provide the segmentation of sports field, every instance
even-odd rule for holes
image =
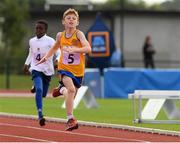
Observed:
[[[101,123],[123,124],[127,125],[152,128],[169,130],[180,131],[180,125],[172,124],[135,124],[134,125],[133,120],[132,101],[128,99],[97,99],[97,101],[99,105],[99,107],[94,109],[87,109],[85,106],[83,102],[81,102],[77,109],[74,110],[74,113],[78,120],[89,121],[93,121]],[[36,115],[36,112],[34,98],[32,94],[32,97],[25,98],[21,97],[7,97],[0,97],[0,112],[14,113],[23,114]],[[52,117],[62,118],[66,118],[65,111],[65,109],[61,108],[62,102],[63,104],[63,99],[61,98],[45,98],[44,101],[44,112],[45,116]],[[11,87],[12,89],[16,89],[29,90],[32,84],[31,80],[29,76],[11,76]],[[163,110],[159,114],[157,119],[167,119]],[[0,87],[1,87],[5,86],[3,82],[6,79],[2,76],[0,76]],[[54,78],[51,83],[51,88],[57,84],[57,82]],[[180,103],[178,100],[177,103],[178,107],[180,107]]]
[[[133,122],[133,118],[132,105],[131,100],[125,99],[97,99],[97,101],[99,105],[99,107],[94,109],[87,109],[82,101],[79,106],[74,111],[75,116],[80,120],[87,121],[92,121],[102,123],[122,124],[136,126],[142,127],[146,127],[160,129],[172,130],[176,131],[180,131],[180,125],[170,124],[134,124]],[[9,98],[1,97],[0,100],[0,112],[12,113],[25,114],[32,115],[36,115],[35,103],[33,97],[24,98],[20,97]],[[66,118],[65,111],[65,109],[61,108],[62,102],[63,104],[63,99],[61,98],[48,98],[44,99],[44,112],[45,116],[51,117],[62,118]],[[163,111],[163,110],[159,113],[158,119],[166,119],[166,117]],[[178,103],[179,108],[180,107],[180,103]]]

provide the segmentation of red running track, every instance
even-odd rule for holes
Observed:
[[[0,142],[180,142],[180,137],[176,136],[171,136],[163,135],[148,133],[137,132],[125,130],[109,128],[100,128],[88,126],[80,126],[78,130],[70,131],[65,131],[65,125],[62,123],[51,122],[47,122],[46,126],[42,127],[40,127],[37,121],[38,120],[28,119],[24,119],[11,117],[7,117],[3,116],[4,117],[0,117]]]

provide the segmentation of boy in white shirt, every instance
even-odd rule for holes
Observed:
[[[29,53],[27,58],[25,62],[24,68],[24,72],[26,73],[30,72],[32,76],[33,83],[35,87],[35,93],[36,91],[35,97],[36,105],[38,113],[38,117],[40,126],[44,126],[45,124],[45,119],[43,116],[43,101],[42,103],[43,98],[41,97],[46,97],[48,90],[51,77],[54,73],[54,67],[53,60],[53,56],[52,56],[45,62],[44,63],[37,66],[34,65],[36,65],[38,61],[40,61],[42,57],[44,57],[49,50],[54,45],[55,41],[54,39],[46,35],[47,29],[48,29],[48,25],[46,21],[44,20],[38,20],[36,23],[35,27],[36,31],[36,36],[30,39],[29,42]],[[30,64],[30,69],[29,67]]]

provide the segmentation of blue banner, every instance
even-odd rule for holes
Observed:
[[[173,70],[157,69],[156,70],[150,69],[137,69],[125,68],[127,69],[121,68],[107,68],[109,69],[104,69],[104,98],[128,98],[128,94],[134,92],[134,90],[180,90],[180,70],[172,69]]]

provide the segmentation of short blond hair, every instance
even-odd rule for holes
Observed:
[[[66,10],[63,15],[63,19],[65,19],[65,17],[69,14],[74,14],[77,18],[79,21],[79,16],[78,12],[74,9],[72,8],[70,8]]]

